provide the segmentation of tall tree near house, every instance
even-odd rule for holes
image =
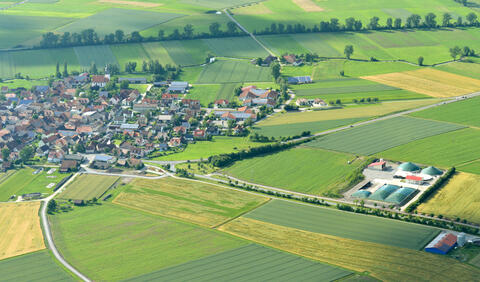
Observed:
[[[25,163],[33,157],[35,149],[31,146],[26,146],[20,150],[19,155],[20,158],[23,163]]]
[[[6,147],[1,150],[2,158],[3,162],[7,162],[9,159],[10,153],[11,153],[9,148],[7,147]]]
[[[64,65],[63,77],[68,77],[69,75],[68,70],[68,66],[66,61],[65,60]]]
[[[344,51],[344,53],[347,59],[350,59],[354,52],[354,47],[351,45],[346,45]]]
[[[272,75],[273,76],[275,81],[280,77],[281,73],[280,69],[281,69],[279,64],[277,63],[273,63],[271,67]]]
[[[61,77],[60,68],[59,62],[57,62],[56,65],[56,72],[55,76],[58,78],[59,78]]]
[[[96,63],[93,62],[90,69],[90,73],[95,74],[99,73],[98,72],[98,70],[96,64]]]

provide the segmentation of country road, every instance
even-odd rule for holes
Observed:
[[[65,182],[61,188],[51,195],[43,200],[43,204],[40,212],[41,220],[48,246],[54,255],[57,260],[66,268],[77,276],[84,281],[91,281],[66,261],[59,252],[56,247],[53,240],[51,231],[47,215],[47,208],[49,201],[53,199],[56,195],[63,191],[78,175],[78,173]]]

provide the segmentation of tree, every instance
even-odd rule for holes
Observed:
[[[189,24],[187,24],[184,28],[184,38],[189,39],[193,38],[194,30],[193,25]]]
[[[211,35],[216,36],[220,35],[221,31],[220,30],[220,24],[217,22],[215,22],[211,24],[210,23],[209,30],[211,34]]]
[[[459,46],[454,46],[456,47],[450,48],[450,54],[453,59],[456,60],[457,56],[459,56],[461,53],[462,52]]]
[[[354,25],[356,31],[360,31],[362,29],[363,25],[361,21],[360,20],[356,20],[354,24]]]
[[[261,66],[263,62],[263,59],[260,57],[256,59],[256,64],[259,66]]]
[[[424,58],[425,57],[421,56],[419,57],[418,58],[418,64],[419,66],[423,66]]]
[[[228,120],[227,123],[229,129],[233,128],[236,124],[236,121],[234,120]]]
[[[477,15],[473,12],[469,13],[466,17],[467,22],[468,21],[470,25],[473,25],[477,23]]]
[[[346,45],[344,51],[344,53],[347,59],[350,59],[351,55],[353,55],[354,51],[354,47],[351,45]]]
[[[57,204],[55,200],[53,199],[49,201],[47,207],[47,211],[50,215],[51,214],[56,211],[57,207]]]
[[[375,16],[370,19],[370,22],[368,26],[370,29],[377,30],[379,27],[379,18]]]
[[[68,77],[69,75],[68,70],[68,66],[66,60],[64,63],[63,77]]]
[[[34,151],[35,151],[33,147],[31,146],[26,146],[20,150],[19,155],[20,158],[23,163],[25,163],[34,156]]]
[[[123,31],[121,30],[116,30],[115,33],[115,39],[117,43],[120,43],[124,41],[124,36],[125,36]]]
[[[281,69],[279,64],[277,63],[273,63],[275,64],[272,64],[271,68],[272,76],[273,76],[275,81],[280,77],[281,73]]]
[[[456,24],[458,26],[463,26],[463,18],[462,17],[458,17]]]
[[[355,18],[351,17],[350,17],[345,20],[345,29],[351,31],[355,30],[354,29],[355,22]]]
[[[120,84],[120,88],[123,89],[127,89],[129,88],[129,84],[128,80],[123,80]]]
[[[386,23],[386,27],[389,29],[392,29],[393,25],[393,20],[392,18],[388,18]]]
[[[436,19],[436,15],[433,13],[428,13],[425,17],[425,26],[429,28],[433,28],[437,26]]]
[[[421,16],[417,14],[411,14],[407,19],[406,24],[408,28],[418,28],[420,24],[421,18]]]
[[[234,22],[230,21],[227,24],[227,31],[229,35],[235,35],[237,32],[237,26]],[[276,26],[274,22],[271,26],[272,26],[272,29],[274,26],[276,30]]]
[[[445,28],[446,27],[450,26],[450,21],[452,20],[452,16],[448,13],[444,13],[443,16],[442,20],[442,24]]]
[[[7,162],[9,158],[10,154],[11,153],[9,148],[7,147],[6,147],[1,150],[2,158],[3,162]]]
[[[158,33],[158,38],[159,40],[163,40],[165,36],[165,34],[164,30],[159,30]]]
[[[58,78],[61,78],[60,67],[59,62],[57,62],[56,67],[56,74],[54,75]]]
[[[143,41],[143,38],[138,31],[135,31],[131,33],[130,37],[130,41],[133,42],[139,42]]]
[[[90,69],[90,73],[95,74],[99,73],[98,72],[98,71],[97,67],[95,63],[92,63],[92,65]]]
[[[394,21],[394,28],[397,29],[401,29],[402,27],[402,19],[400,18],[396,18]]]

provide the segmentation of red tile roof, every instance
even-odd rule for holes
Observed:
[[[406,176],[407,181],[408,180],[421,181],[424,179],[422,177],[411,175],[410,175]]]

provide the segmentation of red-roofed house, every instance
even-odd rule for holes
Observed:
[[[109,77],[108,77],[104,75],[93,75],[91,79],[91,83],[92,87],[105,87],[108,82],[110,81]]]
[[[433,240],[425,247],[425,251],[428,252],[432,253],[445,255],[453,248],[457,245],[457,236],[451,233],[445,233],[438,236]]]
[[[228,100],[222,99],[218,99],[220,100],[216,100],[214,104],[217,107],[224,107],[228,106],[229,102]]]
[[[198,130],[194,130],[193,135],[195,139],[205,139],[206,137],[206,131],[202,129],[196,129]]]

